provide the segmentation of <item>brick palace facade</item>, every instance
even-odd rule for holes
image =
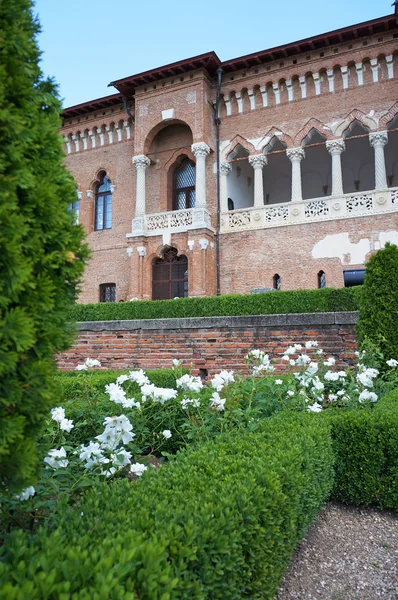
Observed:
[[[77,197],[73,209],[86,231],[93,253],[85,273],[80,302],[167,298],[249,292],[266,288],[289,289],[343,286],[353,272],[363,269],[370,254],[389,241],[398,243],[398,4],[394,14],[224,62],[211,52],[112,82],[118,93],[64,109],[62,133],[65,143],[67,164],[77,183]]]

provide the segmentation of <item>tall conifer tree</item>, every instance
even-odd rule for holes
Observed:
[[[67,322],[67,311],[74,299],[88,253],[82,228],[74,223],[74,217],[68,206],[76,199],[75,183],[65,168],[62,141],[59,135],[61,107],[54,82],[44,79],[39,66],[40,55],[36,39],[39,29],[37,21],[33,16],[31,0],[0,0],[0,311],[0,488],[17,489],[32,482],[38,465],[36,439],[51,406],[59,402],[53,389],[54,354],[68,347],[71,332]]]

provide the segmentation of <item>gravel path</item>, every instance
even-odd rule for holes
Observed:
[[[328,504],[320,513],[295,553],[291,564],[285,576],[276,600],[376,600],[380,598],[387,600],[398,600],[398,514],[374,509],[364,509]]]

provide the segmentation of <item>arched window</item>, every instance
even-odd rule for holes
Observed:
[[[100,178],[95,195],[95,230],[111,229],[112,225],[112,200],[111,183],[105,172],[101,172]]]
[[[179,168],[177,168],[174,175],[173,206],[174,211],[183,209],[194,208],[195,204],[195,166],[188,158],[183,160]]]
[[[322,270],[318,272],[318,288],[326,288],[326,276],[324,272]]]
[[[154,300],[165,299],[170,299],[178,297],[188,297],[188,261],[185,255],[178,256],[178,250],[174,248],[169,248],[164,253],[163,258],[158,258],[153,261],[152,273],[153,289],[152,297]]]
[[[99,288],[100,294],[100,302],[116,302],[116,284],[114,283],[102,283],[104,284],[100,284]]]
[[[273,289],[278,290],[282,289],[281,288],[281,279],[278,273],[273,276]]]

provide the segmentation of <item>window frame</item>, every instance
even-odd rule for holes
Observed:
[[[110,282],[106,283],[101,283],[99,286],[99,302],[116,302],[116,283]],[[114,296],[114,299],[106,300],[107,290],[109,290],[111,296]]]
[[[105,172],[103,172],[96,186],[95,199],[94,222],[94,231],[100,231],[110,229],[112,229],[112,205],[113,195],[111,189],[111,181]],[[102,214],[102,220],[101,225],[102,226],[98,227],[98,207],[100,199],[103,199]],[[106,177],[109,183],[110,189],[99,193],[98,188],[102,185]],[[107,220],[108,208],[110,202],[110,225]]]
[[[325,273],[323,270],[320,270],[317,275],[318,287],[318,289],[325,289],[327,286],[326,274]]]
[[[189,157],[185,156],[185,158],[181,162],[178,167],[174,169],[173,178],[173,194],[172,192],[173,203],[172,201],[173,210],[186,210],[190,209],[195,208],[196,197],[195,180],[193,186],[189,186],[182,188],[177,188],[177,174],[178,172],[186,162],[193,166],[194,170],[194,175],[196,179],[196,165]],[[185,199],[185,208],[178,208],[178,193],[184,193]],[[189,206],[190,199],[189,194],[190,191],[194,191],[193,206]]]

